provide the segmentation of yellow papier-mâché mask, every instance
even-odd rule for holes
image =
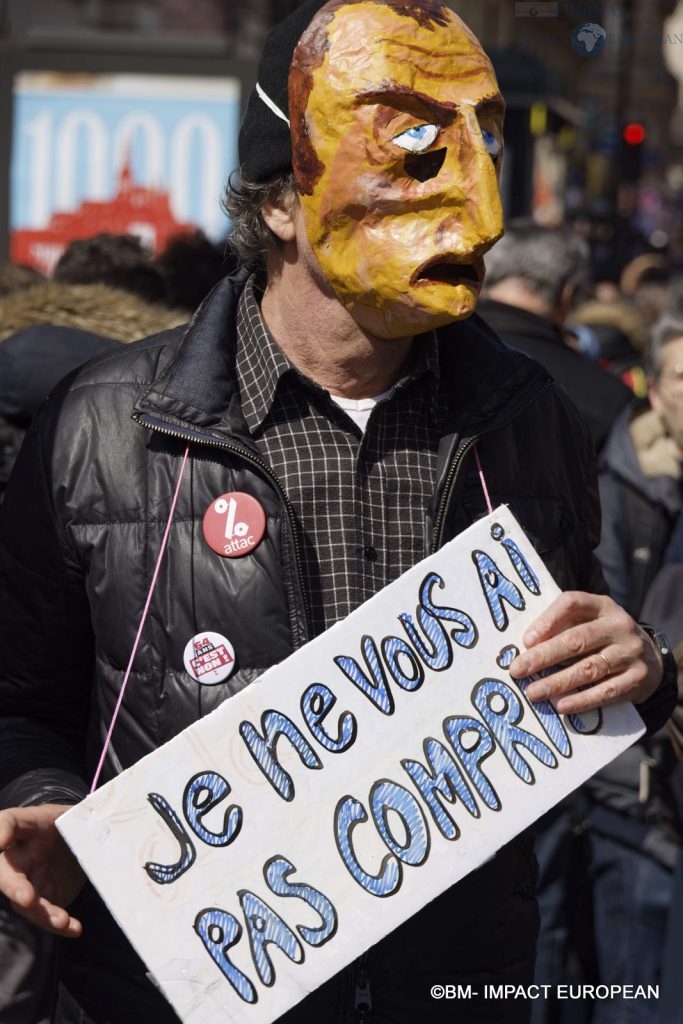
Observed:
[[[472,33],[454,13],[436,3],[350,3],[331,0],[315,17],[297,45],[290,70],[289,93],[293,162],[307,237],[329,283],[358,324],[378,338],[395,338],[426,331],[473,313],[483,278],[483,255],[503,233],[503,217],[498,188],[502,146],[503,103],[490,62]],[[416,16],[399,12],[412,8]]]

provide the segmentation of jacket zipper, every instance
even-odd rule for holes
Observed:
[[[507,419],[490,429],[463,439],[458,448],[450,465],[443,489],[433,529],[433,538],[430,554],[435,553],[441,545],[442,541],[441,535],[449,498],[465,456],[481,438],[509,426],[513,422],[534,403],[551,384],[551,380],[546,380],[531,397],[511,415]]]
[[[259,467],[274,484],[282,498],[290,526],[290,532],[293,542],[297,574],[308,630],[310,622],[310,613],[303,575],[301,552],[293,507],[281,481],[265,461],[237,446],[211,438],[190,430],[183,431],[171,428],[145,413],[135,413],[132,417],[134,421],[159,433],[186,441],[216,447],[233,453]],[[301,637],[295,636],[295,648],[300,646]],[[308,640],[307,635],[302,642]]]
[[[353,1024],[368,1024],[371,1018],[372,1001],[368,969],[369,951],[362,954],[356,962],[354,1001]]]

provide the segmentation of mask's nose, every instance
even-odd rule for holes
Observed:
[[[504,229],[504,220],[497,173],[493,160],[481,142],[474,157],[473,187],[468,199],[467,206],[469,227],[472,233],[473,251],[479,256],[484,254],[502,236]]]
[[[494,162],[486,146],[474,110],[466,115],[453,145],[451,169],[455,179],[453,191],[460,195],[459,210],[456,216],[461,248],[475,256],[483,256],[504,233],[504,221],[497,170],[503,154]]]

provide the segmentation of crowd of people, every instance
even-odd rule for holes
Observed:
[[[568,227],[547,229],[527,223],[511,223],[504,238],[490,251],[480,313],[507,343],[540,361],[570,395],[591,433],[597,455],[602,524],[598,556],[613,598],[636,618],[656,624],[668,636],[683,666],[683,607],[679,593],[683,496],[681,465],[683,458],[683,319],[679,310],[680,278],[658,253],[625,266],[614,283],[593,281],[589,246]],[[638,742],[543,819],[536,830],[542,924],[536,976],[539,983],[569,978],[611,985],[662,983],[672,905],[683,836],[683,780],[674,715],[667,729]],[[658,1022],[659,1007],[644,1006],[637,1011],[585,1005],[580,1020]],[[534,1021],[562,1020],[562,1006],[551,997],[534,1007]],[[653,296],[650,273],[657,266],[657,294]]]
[[[97,355],[187,321],[208,292],[224,276],[236,268],[229,245],[214,244],[199,229],[194,235],[178,235],[156,256],[135,237],[102,233],[68,243],[49,278],[33,268],[7,262],[0,265],[0,488],[0,501],[27,426],[50,389],[66,374]]]
[[[481,866],[284,1014],[285,1024],[394,1024],[457,1020],[466,1024],[672,1024],[683,1017],[679,962],[683,949],[683,722],[676,689],[683,674],[683,280],[661,254],[645,253],[605,282],[592,279],[590,246],[572,228],[503,221],[499,192],[503,105],[489,61],[469,29],[439,0],[416,4],[387,0],[308,0],[270,33],[240,133],[238,166],[224,198],[233,226],[228,244],[218,247],[197,232],[152,255],[134,237],[103,234],[69,243],[49,279],[11,262],[0,267],[0,955],[0,1024],[169,1024],[178,1020],[55,829],[59,815],[86,796],[131,656],[131,682],[104,757],[101,783],[113,778],[342,618],[487,511],[487,492],[512,508],[562,590],[509,670],[518,679],[561,666],[525,694],[569,714],[631,699],[648,728],[642,739]],[[265,513],[264,539],[239,560],[202,547],[202,516],[215,498],[248,495]],[[548,986],[545,999],[450,1004],[429,999],[432,980]],[[202,686],[182,658],[186,642],[207,631],[230,635],[235,665],[215,686]],[[659,987],[660,999],[560,1001],[557,986],[566,983]],[[172,559],[157,564],[167,536]]]

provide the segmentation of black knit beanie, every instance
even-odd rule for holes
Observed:
[[[299,40],[317,12],[326,4],[329,0],[307,0],[274,28],[267,37],[259,66],[257,79],[262,95],[255,88],[250,95],[245,115],[240,128],[238,144],[239,160],[244,178],[253,183],[264,183],[281,173],[291,170],[291,141],[289,124],[274,112],[263,98],[262,93],[288,118],[288,78],[294,51]]]

